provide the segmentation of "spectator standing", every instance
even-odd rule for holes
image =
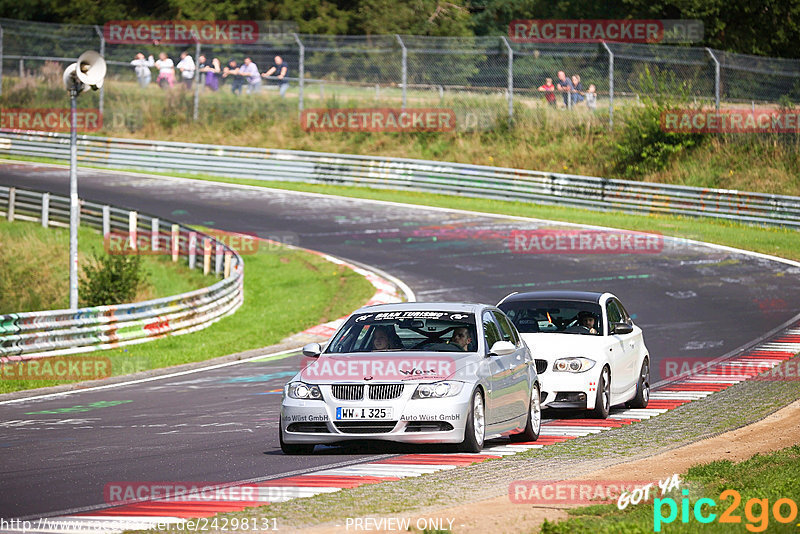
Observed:
[[[181,59],[178,64],[177,67],[181,74],[181,78],[183,83],[187,89],[191,89],[196,69],[193,58],[185,51],[181,53]]]
[[[273,65],[264,73],[261,75],[266,79],[276,73],[276,78],[279,85],[280,96],[283,98],[288,88],[288,66],[281,56],[275,56]]]
[[[256,93],[259,91],[261,84],[261,77],[257,66],[250,57],[246,57],[243,64],[240,68],[240,73],[245,79],[248,85],[247,88],[247,94]]]
[[[538,91],[545,93],[545,97],[547,102],[550,106],[556,107],[555,85],[554,86],[551,78],[547,78],[543,85],[539,86]]]
[[[134,66],[137,79],[141,87],[147,87],[151,82],[151,73],[150,68],[154,66],[154,59],[151,54],[146,60],[143,53],[138,53],[135,59],[129,63]]]
[[[578,103],[584,101],[583,91],[583,87],[579,75],[574,74],[571,79],[573,87],[572,100],[573,106]]]
[[[159,70],[159,74],[157,78],[157,82],[161,88],[165,88],[165,84],[171,88],[175,85],[174,66],[173,62],[164,51],[159,54],[159,60],[155,61],[155,65]]]
[[[585,94],[586,102],[588,109],[595,111],[597,104],[597,99],[596,88],[594,84],[590,84],[588,90]]]
[[[244,80],[240,74],[240,70],[236,61],[234,60],[230,60],[227,66],[223,69],[222,78],[223,81],[230,81],[232,94],[241,95]]]
[[[557,73],[558,77],[557,90],[563,93],[563,100],[565,108],[570,106],[570,94],[574,88],[571,80],[567,78],[564,71],[560,71]]]

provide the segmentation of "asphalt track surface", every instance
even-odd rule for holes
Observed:
[[[653,379],[658,381],[665,361],[676,358],[714,358],[748,343],[800,313],[800,269],[791,265],[716,248],[665,240],[661,252],[641,254],[520,254],[510,252],[507,237],[511,231],[543,228],[546,223],[348,199],[84,169],[79,174],[80,197],[134,209],[163,218],[275,239],[381,268],[409,284],[421,301],[450,300],[494,303],[513,290],[568,289],[610,291],[618,295],[643,329],[653,363]],[[104,487],[116,481],[218,482],[270,478],[417,449],[389,447],[363,449],[329,447],[312,456],[282,456],[277,438],[280,394],[276,392],[299,367],[298,356],[268,361],[256,361],[182,376],[59,397],[0,405],[0,518],[48,515],[104,504]],[[0,164],[0,184],[68,194],[68,169],[42,165]]]

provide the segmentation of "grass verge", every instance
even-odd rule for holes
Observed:
[[[291,334],[317,324],[345,315],[364,303],[374,292],[372,285],[364,278],[346,267],[332,264],[320,257],[309,253],[277,246],[260,247],[256,254],[244,256],[246,269],[244,303],[236,313],[222,319],[207,329],[187,335],[168,337],[142,344],[92,353],[94,355],[110,358],[112,376],[200,361],[273,344]],[[65,384],[69,381],[37,380],[0,380],[0,393]],[[175,286],[167,287],[169,295],[177,293]],[[211,279],[200,276],[205,284]],[[94,234],[88,231],[87,238]]]
[[[0,223],[0,248],[4,252],[0,257],[0,314],[55,309],[65,309],[69,307],[68,287],[69,283],[69,230],[59,227],[43,228],[37,223],[18,221],[10,223],[3,219]],[[135,301],[142,301],[190,291],[212,284],[213,280],[178,264],[171,263],[168,258],[161,256],[143,256],[143,266],[147,274],[146,282],[136,295]],[[84,265],[95,254],[104,255],[104,245],[102,237],[97,231],[80,226],[78,240],[80,265]]]
[[[737,464],[725,460],[694,466],[681,476],[683,489],[688,490],[688,504],[682,504],[683,495],[675,490],[667,496],[621,510],[614,504],[589,506],[569,510],[570,519],[554,523],[544,521],[541,534],[570,534],[574,532],[591,532],[600,534],[668,532],[673,533],[717,532],[727,528],[738,531],[763,532],[797,532],[797,497],[800,493],[800,445],[767,454],[758,455]],[[782,499],[778,512],[783,519],[794,518],[789,521],[780,521],[776,516],[775,505]],[[726,511],[730,512],[730,522],[723,522],[722,514]],[[685,516],[681,516],[684,505],[689,513]],[[699,499],[712,499],[702,502],[697,506]],[[712,519],[700,522],[698,517]],[[671,505],[676,512],[673,516]]]

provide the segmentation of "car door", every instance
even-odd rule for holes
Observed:
[[[511,342],[516,347],[516,351],[507,357],[512,370],[510,380],[509,406],[511,418],[516,418],[523,415],[527,415],[530,395],[528,376],[529,367],[532,363],[532,359],[521,340],[515,328],[505,314],[498,310],[492,311],[499,326],[503,340]]]
[[[623,394],[635,385],[636,372],[635,367],[637,356],[635,337],[635,333],[623,334],[612,333],[613,324],[625,322],[621,308],[616,299],[610,298],[606,303],[606,313],[608,321],[608,328],[611,344],[612,379],[611,390],[612,396],[618,396]]]
[[[502,400],[504,384],[503,381],[505,377],[504,373],[506,369],[503,358],[499,356],[489,356],[490,348],[498,341],[502,340],[499,327],[490,311],[484,311],[482,315],[482,323],[484,335],[484,341],[485,347],[484,352],[489,360],[488,363],[489,372],[487,397],[486,402],[486,419],[488,425],[495,425],[502,421],[504,416],[503,399]]]

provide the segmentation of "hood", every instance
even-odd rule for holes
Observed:
[[[460,379],[467,376],[467,370],[479,360],[479,355],[475,353],[441,352],[405,352],[363,353],[322,354],[318,359],[305,359],[303,368],[296,378],[308,383],[355,382],[425,382],[449,379]],[[474,377],[474,368],[471,375]]]
[[[551,362],[558,358],[565,357],[577,357],[582,356],[596,359],[597,350],[607,341],[603,336],[559,333],[522,333],[521,336],[531,350],[534,359],[544,359]]]

